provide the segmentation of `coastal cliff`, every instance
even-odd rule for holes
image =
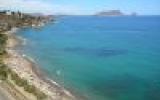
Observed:
[[[18,27],[19,28],[26,27],[38,27],[42,26],[48,22],[52,20],[50,16],[33,16],[21,13],[21,12],[1,11],[0,12],[0,62],[0,87],[1,89],[6,91],[8,98],[10,97],[11,98],[7,100],[75,100],[75,98],[70,92],[66,90],[55,82],[54,81],[50,81],[47,77],[42,75],[40,71],[33,62],[29,60],[25,54],[20,54],[16,49],[15,51],[15,46],[19,45],[19,44],[24,41],[18,39],[15,35],[14,33],[17,32]]]

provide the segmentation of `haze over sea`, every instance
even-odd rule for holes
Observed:
[[[83,96],[89,100],[160,100],[160,16],[156,16],[118,17],[107,17],[85,16],[63,16],[56,19],[55,23],[48,24],[42,28],[38,29],[34,29],[30,28],[22,29],[18,34],[25,38],[26,38],[27,44],[21,48],[23,52],[30,56],[34,58],[42,70],[51,78],[70,90],[74,91],[74,92]]]

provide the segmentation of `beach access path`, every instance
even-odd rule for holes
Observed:
[[[0,80],[0,100],[15,100],[6,89],[3,89],[6,87],[4,87],[2,82]]]

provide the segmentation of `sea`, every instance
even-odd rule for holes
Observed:
[[[91,16],[58,16],[53,23],[47,23],[44,27],[38,28],[25,28],[20,30],[17,34],[25,39],[25,45],[21,46],[19,50],[35,60],[41,70],[51,79],[55,81],[73,93],[77,95],[85,100],[160,100],[160,16],[123,16],[119,17]]]

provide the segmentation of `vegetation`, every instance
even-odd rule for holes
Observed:
[[[5,47],[7,39],[7,35],[3,34],[0,33],[0,80],[6,80],[8,76],[7,71],[8,69],[7,68],[3,63],[3,59],[4,57],[7,53],[5,49]]]
[[[26,92],[34,94],[37,98],[37,100],[41,100],[46,98],[46,95],[40,91],[34,86],[29,84],[27,81],[27,80],[20,78],[15,72],[11,71],[10,72],[11,78],[18,86],[23,87]]]
[[[26,92],[34,94],[37,98],[37,100],[41,100],[46,98],[46,95],[40,91],[34,86],[29,84],[27,81],[27,80],[21,78],[14,72],[10,69],[4,64],[3,63],[3,58],[7,53],[5,49],[5,47],[7,39],[7,35],[3,34],[0,34],[0,80],[4,81],[8,81],[9,80],[9,76],[10,76],[12,81],[14,81],[15,84],[21,87],[23,87]]]
[[[44,93],[39,90],[34,86],[29,84],[27,81],[27,80],[21,78],[14,72],[9,69],[6,65],[1,62],[0,65],[0,80],[4,81],[8,81],[9,80],[9,76],[10,76],[12,81],[17,85],[20,87],[23,87],[26,92],[34,94],[37,98],[37,100],[42,100],[46,98],[47,97]]]
[[[0,80],[7,80],[8,76],[8,71],[6,70],[8,70],[6,66],[2,63],[0,63]]]
[[[6,45],[7,37],[8,39],[7,35],[3,34],[0,34],[0,58],[2,58],[2,56],[6,54],[5,45]]]
[[[3,64],[3,58],[7,53],[5,49],[6,43],[8,38],[6,34],[1,34],[0,32],[0,80],[6,80],[8,77],[8,70],[7,66]]]
[[[53,21],[52,17],[54,16],[43,16],[31,14],[27,14],[27,13],[25,14],[18,11],[19,12],[8,11],[10,10],[6,11],[8,10],[1,11],[0,9],[0,32],[6,31],[11,29],[13,27],[17,27],[30,26],[28,27],[33,26],[38,26],[43,23],[47,23],[49,21]]]
[[[6,66],[3,62],[4,56],[7,54],[6,49],[6,45],[8,37],[6,34],[1,34],[2,32],[9,31],[12,27],[16,27],[29,26],[36,25],[40,24],[40,23],[48,20],[48,18],[42,17],[36,17],[29,15],[24,14],[19,12],[11,12],[11,14],[7,14],[7,11],[1,11],[0,14],[0,80],[4,81],[8,81],[8,82],[12,81],[18,86],[24,88],[24,89],[26,92],[34,94],[37,98],[37,100],[41,100],[46,98],[47,96],[37,88],[29,83],[28,82],[28,81],[18,76],[17,73],[16,73]]]
[[[27,80],[20,78],[15,72],[8,68],[8,66],[6,66],[3,62],[4,57],[7,53],[5,49],[6,43],[8,38],[6,34],[1,34],[0,32],[0,80],[5,81],[9,81],[11,79],[13,82],[14,80],[14,83],[20,87],[23,87],[26,92],[34,94],[37,98],[37,100],[41,100],[46,98],[46,95],[35,87],[36,86],[30,85],[27,81]]]

